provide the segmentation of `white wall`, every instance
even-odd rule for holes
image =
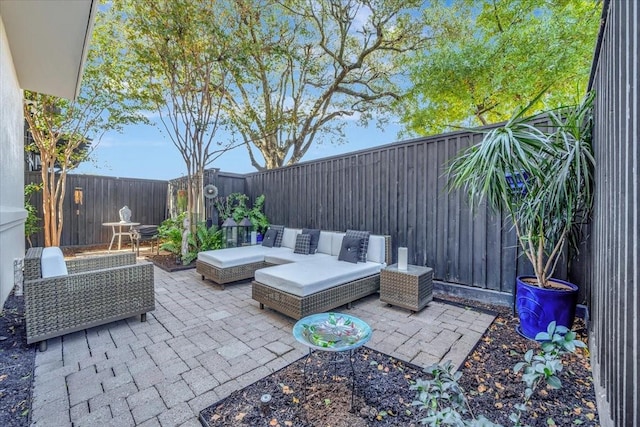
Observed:
[[[26,212],[24,208],[24,147],[22,103],[22,94],[15,71],[11,53],[8,43],[4,25],[0,15],[0,305],[1,307],[14,286],[13,260],[24,257],[25,250],[24,221],[26,217]]]

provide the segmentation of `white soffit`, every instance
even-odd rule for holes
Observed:
[[[21,88],[66,98],[74,99],[79,91],[85,59],[89,46],[95,13],[98,0],[0,0],[0,12],[7,36],[15,68]]]

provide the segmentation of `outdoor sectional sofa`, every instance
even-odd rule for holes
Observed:
[[[317,252],[309,255],[295,253],[297,236],[302,233],[301,229],[283,228],[280,247],[250,246],[209,251],[199,253],[196,268],[202,277],[213,280],[224,288],[225,283],[252,278],[252,297],[260,303],[260,308],[269,307],[295,319],[299,319],[310,314],[326,311],[347,304],[378,291],[380,284],[380,272],[386,265],[391,263],[390,236],[370,235],[367,240],[366,261],[354,263],[338,260],[345,234],[340,232],[320,231],[317,243]]]

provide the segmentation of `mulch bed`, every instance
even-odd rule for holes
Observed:
[[[424,416],[412,403],[416,394],[408,387],[417,378],[425,378],[426,374],[416,366],[365,347],[354,353],[356,376],[355,412],[351,412],[351,382],[353,378],[345,363],[336,373],[334,366],[315,359],[313,365],[316,371],[304,387],[303,358],[212,405],[201,412],[201,423],[206,426],[293,426],[297,427],[318,426],[416,426]],[[537,348],[537,344],[520,336],[515,330],[519,320],[511,316],[510,310],[483,305],[481,309],[496,309],[497,317],[460,369],[463,375],[459,383],[466,392],[472,412],[506,426],[512,425],[508,418],[515,404],[521,403],[525,387],[512,368],[529,348]],[[590,366],[587,351],[578,350],[576,354],[564,356],[565,369],[560,374],[563,386],[559,391],[542,386],[536,392],[522,421],[526,426],[599,426]],[[265,392],[271,395],[270,409],[265,413],[259,399]],[[575,329],[583,341],[587,340],[583,321],[576,319]],[[464,304],[464,300],[452,299],[455,304]]]
[[[235,391],[227,398],[201,411],[201,423],[208,426],[324,426],[341,427],[417,425],[420,418],[412,404],[415,392],[409,390],[410,381],[420,377],[422,373],[420,368],[363,346],[352,353],[357,389],[354,394],[353,412],[351,412],[351,389],[354,378],[348,359],[348,355],[324,352],[314,352],[308,362],[305,356],[273,374],[241,390]],[[260,403],[263,394],[271,395],[270,405],[264,406]],[[333,360],[336,356],[343,359]],[[305,363],[307,364],[305,381]]]
[[[11,294],[5,302],[4,307],[0,313],[0,426],[8,427],[29,426],[31,393],[35,356],[35,346],[26,344],[26,338],[24,318],[24,299]]]
[[[172,254],[162,254],[158,255],[147,255],[145,258],[150,261],[155,265],[165,271],[170,272],[179,271],[196,268],[196,263],[194,259],[189,265],[185,265],[176,262],[176,256]]]

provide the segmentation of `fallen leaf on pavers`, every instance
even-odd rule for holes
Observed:
[[[384,369],[384,366],[381,364],[380,363],[377,367],[377,369],[381,371],[382,370]]]
[[[282,392],[285,394],[289,394],[293,393],[293,391],[288,385],[280,384],[281,388],[282,388]]]
[[[481,384],[477,387],[478,392],[480,393],[484,393],[487,389],[487,387],[485,385]]]
[[[235,420],[238,421],[242,421],[246,415],[246,413],[241,412],[239,413],[235,416]]]
[[[502,409],[504,405],[500,402],[497,402],[495,405],[496,408],[498,409]]]
[[[277,420],[277,419],[273,418],[275,419],[272,419],[269,423],[270,426],[278,426],[279,424]]]
[[[211,421],[216,421],[221,418],[221,415],[217,414],[215,414],[211,416]]]
[[[502,384],[498,382],[495,382],[495,387],[499,390],[504,390],[504,388]]]
[[[298,398],[294,396],[292,399],[293,403],[298,404],[299,402],[299,398]],[[285,423],[286,425],[286,422]]]
[[[593,413],[589,413],[585,415],[586,417],[589,421],[593,421],[595,419],[595,415]]]
[[[582,411],[582,408],[578,407],[575,407],[573,413],[574,411],[574,414],[578,416],[581,415]]]
[[[594,410],[595,408],[595,404],[593,402],[587,401],[586,404],[586,406],[590,409]]]

